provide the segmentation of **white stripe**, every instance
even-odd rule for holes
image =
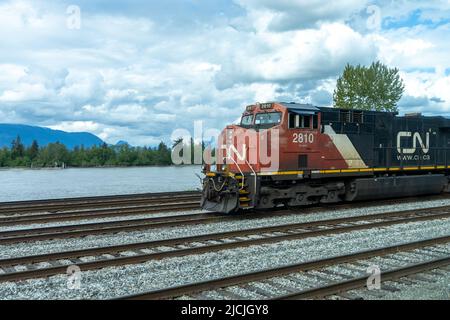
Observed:
[[[346,134],[337,134],[334,130],[330,125],[325,125],[324,134],[327,134],[331,139],[342,156],[346,162],[349,168],[369,168],[362,159],[358,152]]]

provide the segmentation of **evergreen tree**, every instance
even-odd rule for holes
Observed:
[[[22,144],[20,136],[17,136],[15,140],[12,141],[11,146],[11,156],[13,160],[24,156],[24,151],[25,149],[23,144]]]
[[[171,151],[164,142],[160,142],[159,146],[158,144],[157,152],[156,163],[154,164],[161,165],[168,165],[172,164],[171,155]]]
[[[5,147],[1,149],[0,150],[0,167],[5,167],[9,166],[9,163],[11,159],[11,153],[9,149]]]
[[[34,160],[38,157],[39,151],[39,146],[37,141],[35,140],[33,140],[32,144],[27,150],[27,154],[29,158],[32,162]]]

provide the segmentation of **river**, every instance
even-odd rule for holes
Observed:
[[[121,168],[89,168],[49,169],[0,169],[0,202],[26,200],[47,199],[73,197],[128,194],[139,193],[195,190],[201,187],[197,174],[201,175],[201,166],[186,166],[182,167],[143,167]]]

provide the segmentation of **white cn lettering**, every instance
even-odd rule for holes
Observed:
[[[430,147],[430,133],[426,133],[426,144],[424,144],[423,140],[420,134],[417,131],[413,136],[412,132],[408,132],[402,131],[404,132],[399,132],[397,136],[397,149],[398,153],[405,154],[414,154],[417,150],[418,143],[424,154],[429,153]],[[402,148],[402,138],[409,138],[412,136],[413,138],[413,147],[411,148]]]
[[[227,149],[227,145],[223,145],[222,144],[221,149],[226,150],[226,156],[228,159],[232,158],[233,155],[236,155],[238,160],[241,161],[245,161],[246,159],[246,153],[247,147],[245,143],[243,146],[242,144],[242,153],[240,153],[234,145],[229,145]]]

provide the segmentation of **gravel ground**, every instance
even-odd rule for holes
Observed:
[[[159,240],[180,237],[192,236],[211,233],[231,231],[275,225],[298,223],[329,219],[363,215],[368,215],[393,211],[400,211],[412,209],[420,209],[450,205],[450,199],[408,203],[398,205],[383,205],[365,208],[361,208],[329,211],[304,215],[298,213],[286,216],[267,218],[221,222],[203,225],[192,225],[181,227],[174,227],[132,232],[104,235],[88,236],[83,238],[63,239],[59,239],[23,244],[15,244],[0,246],[0,258],[6,258],[55,252],[78,249],[83,249],[140,242]],[[194,213],[190,211],[184,213],[189,214]],[[175,212],[177,216],[181,212]]]
[[[81,274],[81,288],[77,290],[68,289],[68,278],[64,275],[55,276],[48,279],[30,280],[18,283],[0,283],[0,299],[103,299],[210,279],[283,265],[313,260],[391,245],[448,235],[450,230],[450,219],[443,220],[412,223],[388,227],[380,229],[364,230],[350,233],[263,245],[191,256],[171,258],[158,261],[150,261],[146,263],[92,271],[86,271]],[[239,294],[239,288],[231,288],[230,291]],[[255,294],[253,298],[258,299],[259,295]],[[404,204],[401,209],[406,209]]]

